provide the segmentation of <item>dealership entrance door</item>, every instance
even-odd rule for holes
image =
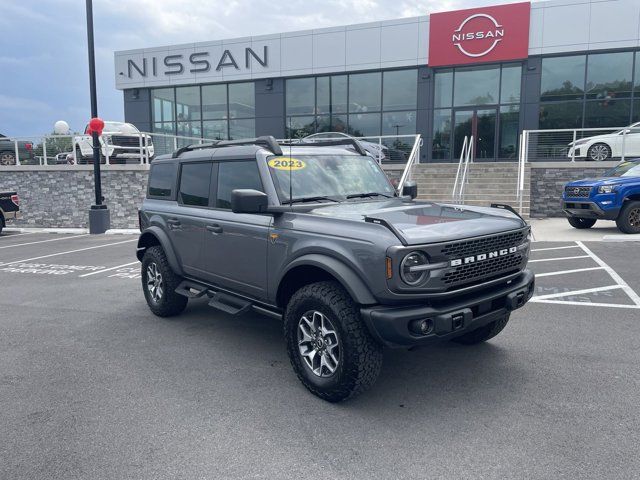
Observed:
[[[494,161],[496,158],[496,138],[498,111],[497,107],[484,107],[474,108],[455,109],[453,123],[454,160],[460,159],[464,138],[473,136],[474,141],[473,156],[473,160],[478,161]]]

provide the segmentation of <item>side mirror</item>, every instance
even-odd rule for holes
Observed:
[[[403,196],[408,196],[412,199],[416,198],[418,194],[417,183],[414,181],[406,181],[403,186],[402,193]]]
[[[262,213],[266,212],[268,205],[268,197],[266,193],[251,189],[236,189],[231,192],[231,208],[234,213]]]

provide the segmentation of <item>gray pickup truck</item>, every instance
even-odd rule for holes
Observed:
[[[19,197],[17,192],[0,192],[0,235],[8,220],[17,219],[21,218],[19,207]]]
[[[299,379],[314,394],[333,403],[354,396],[373,384],[380,371],[384,346],[407,348],[444,340],[473,345],[496,336],[508,322],[511,312],[523,306],[534,293],[534,276],[527,268],[530,244],[530,227],[516,214],[504,209],[448,205],[414,200],[418,188],[410,183],[403,192],[396,192],[377,162],[353,139],[297,144],[278,144],[271,136],[241,141],[223,141],[181,148],[171,155],[159,157],[151,166],[147,196],[139,212],[141,234],[136,253],[142,264],[142,287],[149,309],[159,317],[181,314],[190,298],[208,298],[209,305],[233,316],[252,310],[282,318],[289,357]]]

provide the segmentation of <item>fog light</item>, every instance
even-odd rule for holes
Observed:
[[[415,333],[422,335],[426,335],[432,332],[434,328],[433,321],[430,319],[421,319],[419,320],[413,320],[410,324],[410,330]]]

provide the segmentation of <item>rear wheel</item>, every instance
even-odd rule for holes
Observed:
[[[592,219],[577,217],[567,217],[568,223],[573,227],[577,229],[587,229],[592,227],[596,223],[596,219]]]
[[[0,152],[0,165],[6,166],[10,165],[14,165],[16,164],[16,160],[15,153],[11,151],[2,151],[4,152]]]
[[[319,282],[302,287],[293,295],[286,308],[284,320],[284,328],[288,354],[295,373],[307,389],[318,397],[331,402],[338,402],[362,393],[374,383],[380,371],[382,362],[382,346],[373,339],[360,317],[357,306],[346,291],[337,282]]]
[[[0,234],[2,234],[2,231],[5,225],[5,223],[4,219],[2,215],[0,215]]]
[[[158,246],[154,246],[146,249],[142,262],[142,285],[145,298],[149,307],[154,314],[161,317],[167,317],[180,314],[187,306],[188,298],[181,295],[175,292],[182,279],[172,271],[162,247]]]
[[[640,234],[640,201],[631,201],[626,203],[625,203],[618,216],[616,223],[620,231],[629,234]]]
[[[460,336],[452,339],[453,342],[468,345],[472,345],[484,342],[496,336],[504,329],[508,322],[510,317],[508,313],[503,317],[482,327]]]
[[[606,160],[610,158],[612,153],[611,148],[607,145],[603,143],[598,143],[593,145],[588,149],[587,156],[590,160],[597,161],[602,161]]]

